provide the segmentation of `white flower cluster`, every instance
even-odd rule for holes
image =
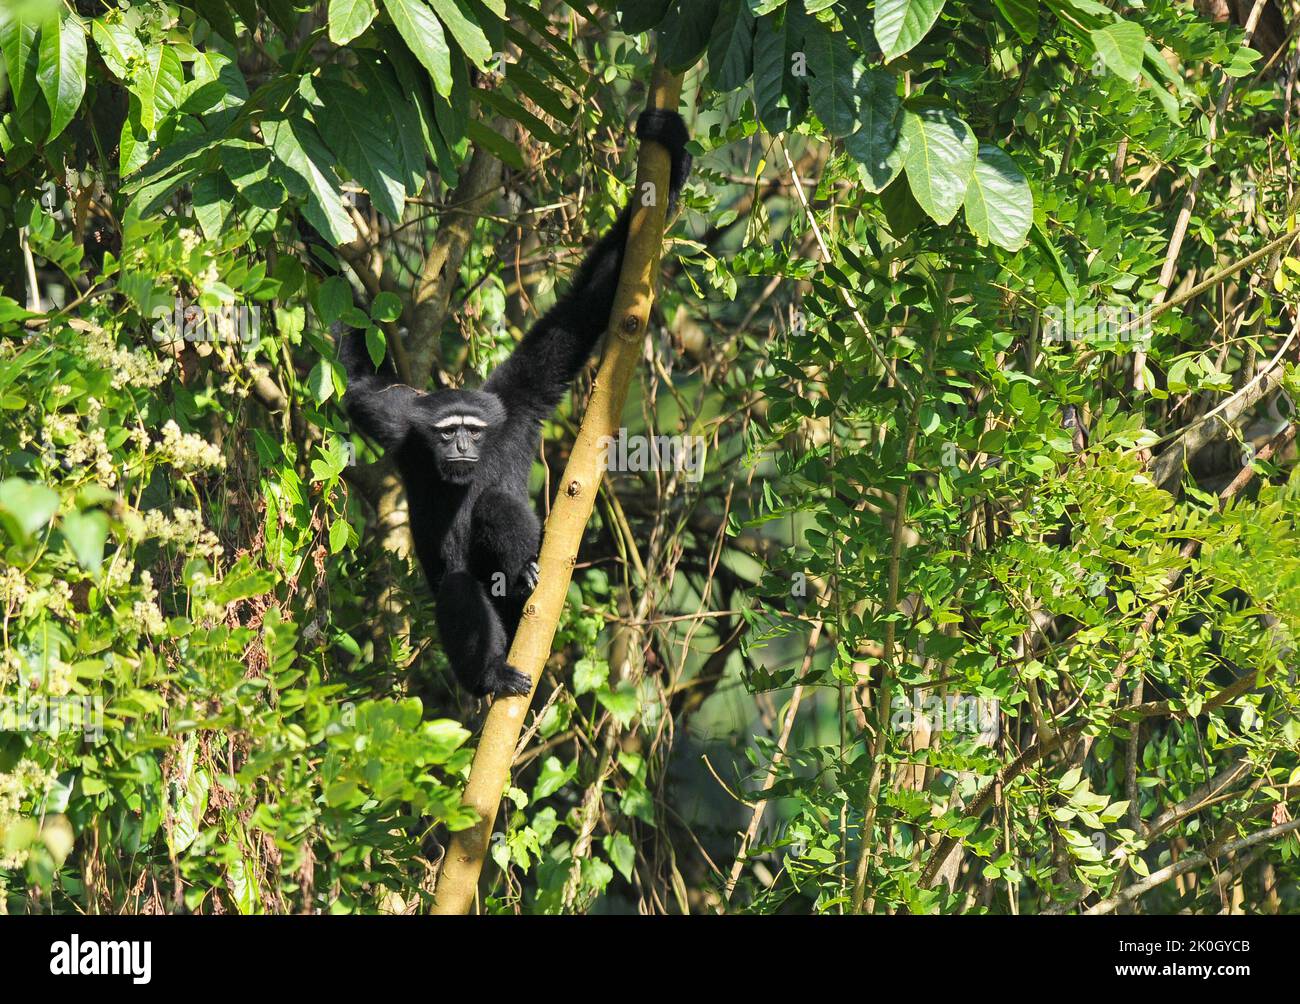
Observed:
[[[113,334],[103,327],[91,326],[85,333],[82,349],[85,359],[111,373],[111,384],[116,389],[132,386],[145,389],[154,387],[163,382],[172,365],[172,359],[157,356],[150,352],[119,347]]]
[[[123,611],[121,619],[129,627],[146,634],[159,635],[166,631],[166,623],[157,604],[157,593],[152,581],[151,573],[146,570],[141,573],[140,590],[142,598],[134,602],[129,613]]]
[[[11,649],[4,649],[0,654],[0,689],[10,686],[17,678],[19,670],[23,667],[23,662],[19,654]]]
[[[223,551],[216,535],[205,527],[197,510],[177,509],[170,518],[159,510],[150,510],[143,515],[143,538],[155,538],[165,543],[174,543],[187,550],[194,555],[214,561],[221,558]]]
[[[63,616],[71,613],[73,600],[71,588],[65,580],[53,580],[48,587],[40,588],[29,585],[20,570],[10,565],[0,576],[0,612],[8,611],[11,616],[29,617],[45,609],[57,616]]]
[[[111,453],[106,444],[105,429],[97,426],[90,429],[86,434],[77,436],[68,446],[64,454],[64,459],[70,465],[93,467],[95,480],[106,487],[116,486],[118,476]]]
[[[10,773],[0,773],[0,832],[10,832],[18,828],[22,803],[29,799],[34,803],[45,798],[58,781],[55,771],[43,769],[30,760],[19,760]],[[4,845],[0,845],[0,871],[21,868],[26,862],[29,851],[25,848],[5,849]]]
[[[64,697],[71,691],[77,675],[71,665],[57,658],[51,656],[46,658],[46,670],[42,690],[51,697]]]
[[[28,595],[28,587],[24,576],[20,569],[10,564],[0,575],[0,607],[7,609],[20,606],[25,602]]]
[[[226,461],[219,448],[196,435],[182,432],[174,420],[168,420],[163,429],[163,438],[162,451],[171,465],[178,470],[183,472],[225,467]]]

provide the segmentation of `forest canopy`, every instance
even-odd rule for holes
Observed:
[[[874,0],[191,0],[12,0],[0,20],[0,913],[447,913],[448,848],[482,838],[454,913],[1300,913],[1299,481],[1294,440],[1300,388],[1300,5],[1294,0]],[[415,389],[478,388],[572,280],[584,253],[631,199],[634,223],[600,381],[589,365],[545,426],[529,489],[548,528],[532,615],[541,617],[534,697],[482,702],[454,684],[393,459],[348,419],[339,333],[361,333],[368,355]],[[633,127],[646,107],[682,113],[695,169],[672,216],[654,199],[668,163]],[[596,462],[601,466],[578,511],[572,471]]]

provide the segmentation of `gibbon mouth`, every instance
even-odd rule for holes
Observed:
[[[478,458],[474,457],[456,457],[452,458],[447,458],[445,462],[456,464],[473,464],[478,462]]]

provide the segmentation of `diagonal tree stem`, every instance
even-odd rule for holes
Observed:
[[[590,400],[561,481],[563,487],[546,522],[540,557],[540,584],[527,603],[509,654],[509,663],[532,677],[534,692],[550,651],[582,537],[601,483],[601,438],[617,434],[630,381],[640,359],[661,252],[667,207],[662,198],[649,205],[635,199],[621,276],[612,308],[606,345]],[[473,827],[453,834],[436,891],[434,914],[466,914],[472,907],[500,801],[508,781],[520,732],[533,695],[496,699],[488,713],[462,800],[481,817]],[[669,191],[670,158],[667,150],[648,141],[639,150],[636,191]],[[657,65],[647,101],[650,108],[675,109],[680,101],[682,77]]]

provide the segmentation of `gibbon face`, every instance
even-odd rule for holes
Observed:
[[[494,395],[476,391],[444,391],[429,395],[422,432],[432,454],[440,479],[455,484],[466,484],[473,480],[493,429],[505,419],[504,408]]]

